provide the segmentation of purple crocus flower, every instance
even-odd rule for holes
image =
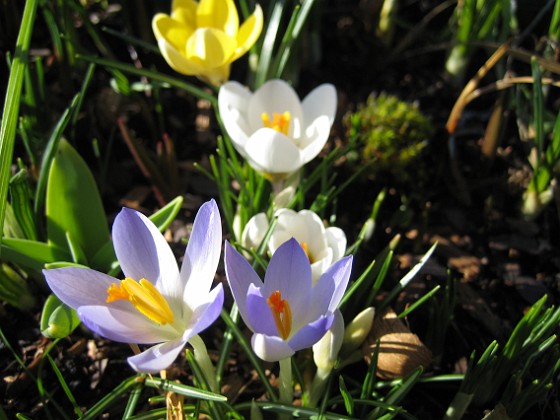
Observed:
[[[221,247],[221,221],[216,202],[212,200],[202,205],[195,219],[191,236],[186,249],[181,270],[166,240],[153,223],[139,212],[125,208],[117,215],[113,225],[112,234],[115,252],[126,279],[120,280],[88,268],[69,267],[43,271],[48,284],[54,293],[66,304],[75,309],[82,322],[94,332],[104,337],[118,342],[154,345],[143,352],[128,359],[129,364],[138,372],[155,373],[168,367],[176,358],[190,339],[212,324],[219,315],[223,305],[223,288],[221,284],[210,290],[220,257]]]
[[[331,326],[335,311],[346,289],[350,275],[352,263],[352,256],[343,258],[333,264],[319,279],[315,285],[312,284],[312,277],[309,259],[299,243],[293,238],[280,246],[273,255],[268,266],[263,283],[248,262],[227,241],[225,247],[225,267],[227,279],[243,320],[254,333],[251,340],[252,348],[261,359],[271,362],[279,361],[293,355],[296,351],[310,347],[322,338]]]

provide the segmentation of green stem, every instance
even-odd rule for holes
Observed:
[[[292,404],[293,400],[292,373],[292,366],[291,357],[289,357],[279,361],[280,368],[279,379],[279,390],[280,402]],[[283,415],[279,418],[285,418]],[[288,415],[287,418],[291,418]]]
[[[319,400],[322,395],[329,377],[332,370],[328,370],[318,368],[312,383],[309,394],[309,400],[307,406],[312,408],[316,407]]]
[[[470,404],[475,394],[467,394],[459,391],[456,395],[445,413],[444,420],[453,420],[462,418],[466,410]]]
[[[216,378],[216,373],[214,367],[210,358],[205,344],[198,334],[196,335],[189,340],[189,342],[194,350],[194,357],[197,363],[203,372],[205,378],[212,392],[219,393],[218,384]]]

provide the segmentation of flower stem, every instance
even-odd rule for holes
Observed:
[[[316,407],[319,400],[324,390],[330,374],[332,369],[327,370],[318,368],[315,376],[313,380],[309,394],[308,406],[313,408]]]
[[[279,381],[279,390],[280,402],[284,402],[292,405],[293,399],[292,374],[292,370],[291,357],[288,357],[279,361],[280,366]]]
[[[204,342],[199,335],[194,335],[189,341],[194,350],[194,357],[197,363],[203,372],[205,378],[209,386],[211,391],[215,392],[219,392],[218,386],[216,378],[216,373],[213,365]]]

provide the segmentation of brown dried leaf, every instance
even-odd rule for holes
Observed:
[[[419,366],[428,367],[432,360],[432,353],[410,329],[400,320],[391,308],[382,317],[376,318],[372,329],[366,340],[362,349],[365,359],[369,364],[371,361],[371,355],[375,350],[378,339],[380,344],[377,366],[377,376],[383,379],[391,379],[405,376]]]

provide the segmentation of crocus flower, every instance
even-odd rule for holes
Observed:
[[[48,284],[54,293],[66,304],[76,310],[79,317],[88,328],[103,337],[119,342],[154,345],[141,353],[128,358],[128,362],[136,371],[150,373],[165,369],[174,361],[189,340],[213,323],[220,313],[223,303],[223,289],[221,284],[210,290],[220,257],[221,243],[221,222],[216,202],[212,200],[201,207],[196,217],[180,271],[171,249],[163,236],[149,219],[138,212],[125,208],[118,214],[113,224],[112,235],[116,255],[126,279],[120,280],[88,268],[69,267],[43,271]]]
[[[160,13],[155,15],[152,21],[152,27],[161,53],[171,67],[181,74],[197,76],[213,85],[220,85],[229,78],[231,63],[246,53],[258,39],[263,27],[263,11],[257,4],[254,12],[240,27],[238,14],[233,0],[201,0],[197,2],[193,0],[173,0],[171,15]]]
[[[323,84],[316,88],[301,101],[292,87],[283,80],[270,80],[264,84],[253,94],[245,87],[234,81],[225,83],[220,89],[218,97],[219,111],[226,130],[238,152],[245,158],[254,169],[262,173],[273,182],[281,180],[299,169],[318,155],[327,141],[335,117],[337,102],[336,90],[332,84]]]
[[[296,239],[305,251],[311,264],[313,283],[315,283],[331,264],[337,261],[344,256],[347,242],[344,231],[336,227],[325,227],[320,217],[311,210],[302,210],[298,212],[286,208],[276,211],[277,222],[268,242],[268,250],[271,255],[285,242],[292,237]],[[269,227],[269,222],[265,213],[260,213],[250,218],[243,231],[241,243],[246,248],[258,248],[264,237]]]
[[[225,248],[225,267],[227,279],[243,320],[253,332],[251,341],[252,347],[257,356],[266,361],[273,362],[282,360],[292,356],[296,351],[310,347],[322,338],[333,323],[334,313],[346,289],[351,271],[352,257],[346,257],[333,264],[320,278],[315,285],[312,284],[311,267],[308,258],[298,241],[292,238],[279,247],[270,260],[263,283],[246,259],[227,242]]]

